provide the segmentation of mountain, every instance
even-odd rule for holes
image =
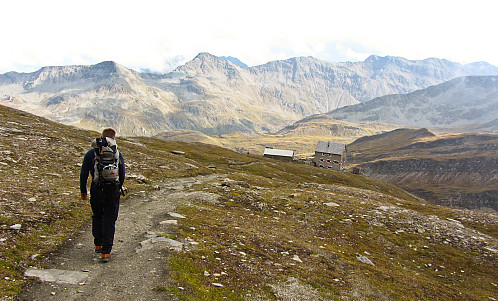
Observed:
[[[153,135],[163,131],[179,129],[197,130],[209,135],[236,132],[274,132],[307,116],[326,112],[388,94],[409,92],[444,82],[459,76],[474,74],[498,74],[498,68],[484,63],[465,65],[437,59],[412,61],[401,58],[372,56],[363,62],[332,63],[309,57],[302,57],[272,62],[259,66],[243,68],[227,60],[205,53],[200,53],[195,59],[167,74],[138,73],[113,62],[105,62],[90,66],[45,67],[33,73],[21,73],[11,72],[0,75],[0,103],[25,110],[67,124],[89,129],[99,129],[105,126],[115,127],[121,135]]]
[[[431,87],[406,94],[400,94],[383,96],[364,103],[337,109],[327,114],[330,118],[358,123],[382,122],[407,126],[438,128],[443,128],[447,130],[452,127],[464,131],[475,130],[496,132],[496,118],[498,114],[498,76],[473,76],[459,78]]]
[[[0,75],[0,93],[3,104],[47,117],[53,120],[80,127],[97,130],[105,126],[115,127],[121,134],[148,135],[153,129],[172,126],[166,115],[175,109],[176,99],[167,92],[144,84],[141,74],[126,68],[113,62],[104,62],[99,64],[88,66],[45,67],[34,73],[18,73],[12,72]]]
[[[426,129],[399,129],[387,133],[361,138],[347,146],[348,152],[347,162],[362,168],[366,174],[375,179],[392,183],[401,187],[431,202],[441,205],[462,207],[472,209],[487,209],[498,210],[498,134],[453,134],[435,135]]]

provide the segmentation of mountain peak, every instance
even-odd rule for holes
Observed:
[[[103,62],[90,66],[90,68],[94,68],[100,70],[111,73],[120,73],[129,72],[130,70],[123,66],[113,61],[103,61]]]
[[[486,75],[498,75],[498,67],[497,67],[486,62],[473,62],[475,63],[470,63],[463,66],[463,67],[466,71],[467,72],[471,74]]]
[[[366,62],[374,62],[384,60],[386,60],[389,56],[370,55],[365,61]]]
[[[233,70],[239,67],[234,63],[228,60],[211,54],[206,52],[201,52],[191,61],[182,66],[179,66],[175,71],[188,73],[189,74],[207,74],[212,72],[219,73],[231,72]]]
[[[93,65],[94,66],[104,68],[118,68],[118,66],[120,65],[113,61],[103,61],[103,62]]]
[[[380,65],[397,64],[401,62],[407,62],[410,60],[401,57],[391,56],[386,56],[370,55],[365,61],[365,63],[368,63],[376,65]]]
[[[81,65],[59,66],[46,66],[33,73],[34,74],[42,75],[49,76],[47,75],[57,76],[63,74],[65,74],[87,70],[93,73],[110,73],[108,74],[117,73],[122,73],[123,71],[128,69],[124,67],[113,61],[105,61],[92,65]]]
[[[198,60],[205,60],[218,59],[220,58],[216,56],[211,54],[208,52],[200,52],[193,60],[193,61]]]

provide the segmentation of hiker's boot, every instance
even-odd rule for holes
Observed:
[[[109,254],[101,254],[100,261],[103,263],[105,263],[109,261],[111,257],[111,255]]]
[[[102,251],[103,246],[95,246],[95,253],[101,253]]]

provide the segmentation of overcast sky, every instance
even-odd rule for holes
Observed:
[[[164,73],[193,58],[200,52],[207,52],[219,56],[233,56],[250,66],[297,56],[310,56],[329,61],[362,61],[372,54],[398,56],[414,60],[436,57],[462,63],[485,61],[498,67],[498,1],[494,0],[415,0],[324,0],[286,1],[259,0],[243,1],[193,0],[159,1],[69,0],[58,1],[44,0],[6,0],[0,4],[1,39],[0,48],[0,74],[10,71],[31,72],[43,66],[64,65],[88,65],[110,60],[138,71],[145,70]]]

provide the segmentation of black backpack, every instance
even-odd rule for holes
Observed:
[[[94,150],[95,155],[94,160],[94,174],[93,181],[97,183],[108,183],[119,184],[119,152],[117,149],[117,145],[115,140],[108,137],[102,138],[96,138],[92,143],[92,147]]]

